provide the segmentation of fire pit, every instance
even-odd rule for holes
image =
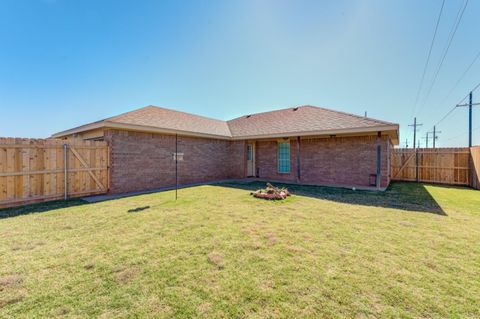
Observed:
[[[267,183],[265,189],[261,189],[257,190],[256,191],[251,193],[251,195],[257,198],[265,199],[270,200],[282,200],[287,198],[290,194],[287,188],[278,188],[269,183]]]

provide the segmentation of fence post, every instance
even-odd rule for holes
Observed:
[[[416,182],[419,182],[419,162],[418,153],[418,149],[415,149],[415,172]]]
[[[64,200],[67,200],[68,198],[68,144],[65,143],[63,146],[64,152]]]

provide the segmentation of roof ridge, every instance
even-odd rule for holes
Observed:
[[[232,119],[226,121],[227,123],[237,119],[249,116],[271,113],[283,111],[290,109],[294,110],[293,109],[301,107],[307,106],[309,105],[300,105],[296,106],[292,106],[284,108],[267,111],[261,112],[253,113],[242,115]]]
[[[146,108],[150,107],[151,108],[162,109],[174,112],[181,113],[185,114],[192,115],[206,119],[213,120],[221,122],[226,122],[226,121],[218,119],[212,117],[208,117],[206,116],[188,112],[182,111],[164,107],[152,105],[147,105],[149,106],[143,107]]]
[[[205,119],[218,122],[225,124],[227,130],[230,137],[232,137],[232,134],[229,126],[228,125],[227,121],[222,120],[197,114],[178,110],[172,109],[170,108],[153,105],[148,105],[134,110],[119,114],[119,115],[108,118],[104,120],[109,120],[117,118],[123,116],[127,114],[136,112],[145,109],[149,108],[156,109],[165,110],[176,113],[180,113]]]
[[[100,121],[105,121],[113,119],[117,117],[123,116],[130,113],[136,112],[140,110],[145,109],[149,107],[151,107],[151,105],[146,105],[148,106],[141,107],[134,110],[128,111],[118,114],[114,116],[109,117],[102,120]]]
[[[144,109],[151,108],[157,109],[161,109],[173,112],[196,116],[199,117],[206,119],[222,122],[226,122],[226,121],[214,118],[201,115],[193,113],[182,111],[164,107],[162,107],[154,105],[148,105],[137,109],[125,112],[109,118],[105,119],[106,120],[122,116],[131,113],[139,111]]]
[[[388,125],[396,125],[395,123],[381,120],[365,116],[358,115],[353,113],[342,111],[340,111],[328,108],[322,106],[306,105],[302,105],[302,107],[308,107],[322,109],[331,112],[343,114],[362,119],[366,119],[372,121],[385,124]]]

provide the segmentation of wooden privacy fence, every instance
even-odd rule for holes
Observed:
[[[425,182],[430,183],[471,186],[478,189],[478,175],[480,175],[480,147],[474,147],[472,148],[423,148],[414,150],[412,149],[394,149],[391,154],[391,180]]]
[[[62,140],[48,139],[0,138],[0,208],[21,205],[29,203],[106,193],[109,186],[109,153],[107,143],[102,141]]]

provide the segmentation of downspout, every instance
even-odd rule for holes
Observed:
[[[301,180],[301,171],[300,150],[300,138],[298,135],[297,140],[297,182],[300,182]]]
[[[378,132],[377,136],[376,155],[376,186],[377,190],[380,190],[381,186],[381,132]]]

